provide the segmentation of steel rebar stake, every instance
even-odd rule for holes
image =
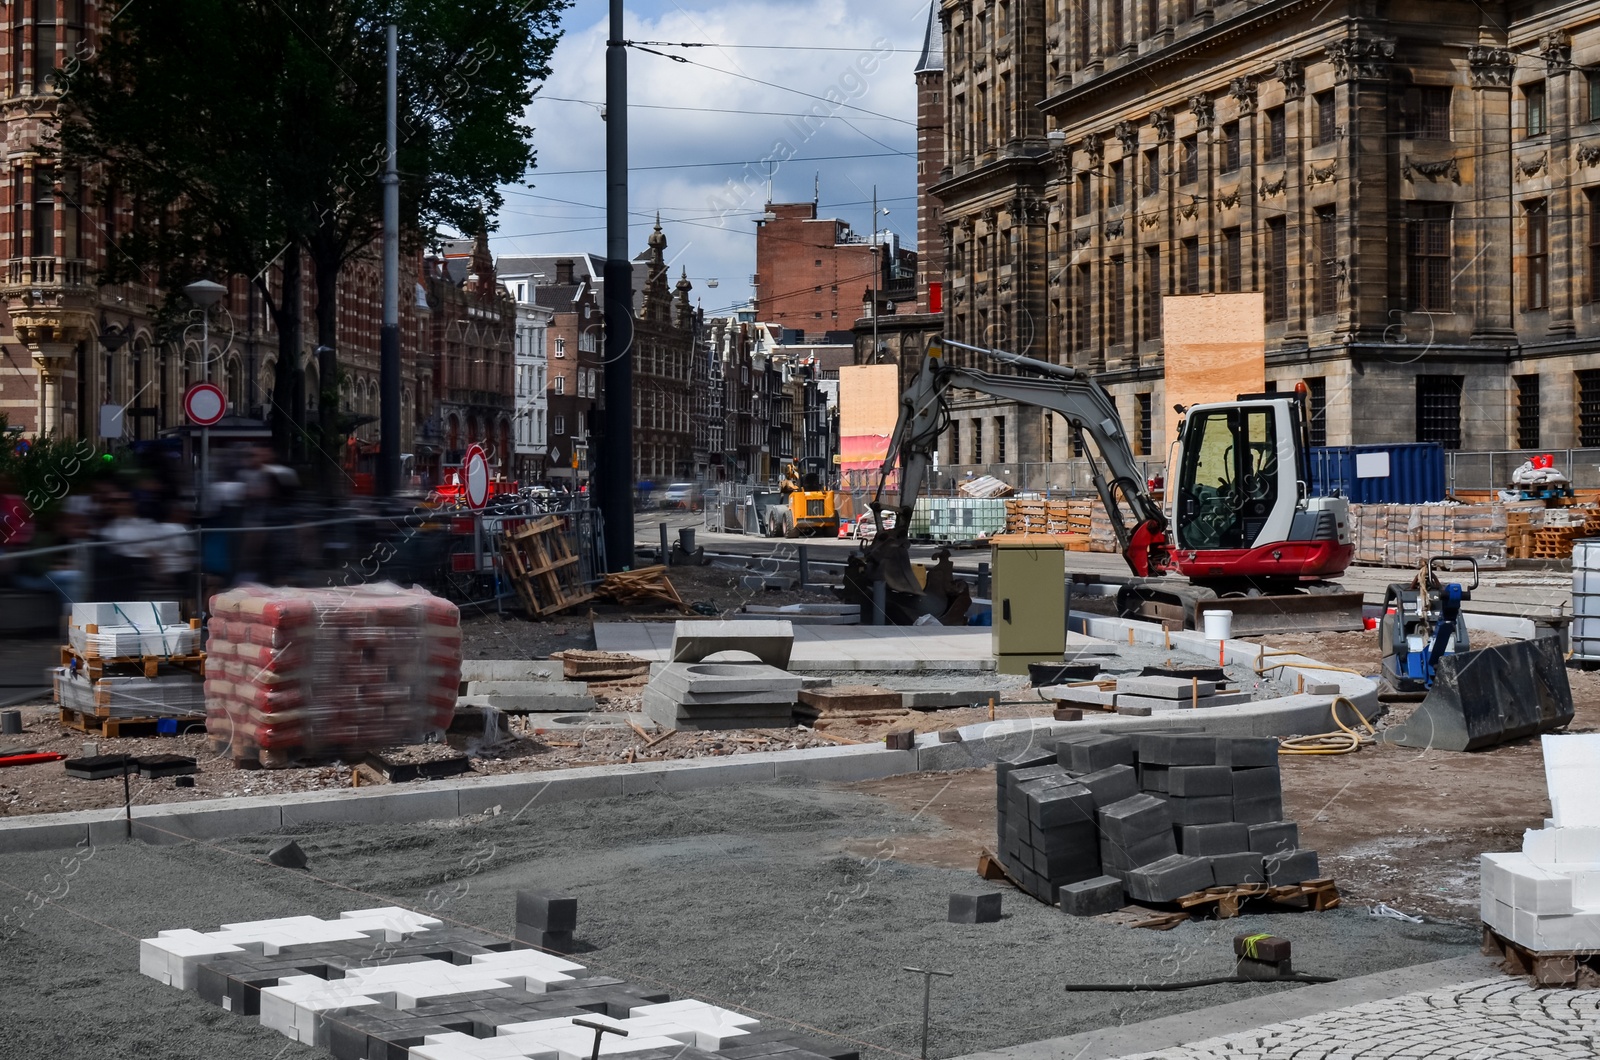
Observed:
[[[931,980],[933,976],[952,977],[954,973],[948,971],[928,970],[911,967],[903,967],[904,971],[924,975],[924,997],[921,1048],[921,1060],[927,1060],[931,994]]]
[[[629,1034],[627,1030],[581,1019],[573,1018],[572,1025],[588,1028],[595,1031],[594,1044],[590,1060],[599,1060],[600,1050],[600,1045],[603,1034],[610,1033],[628,1038]]]

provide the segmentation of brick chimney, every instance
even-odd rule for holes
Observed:
[[[574,262],[570,259],[563,259],[556,262],[556,275],[555,284],[563,286],[573,284]]]

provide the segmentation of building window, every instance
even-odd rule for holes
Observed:
[[[1286,154],[1286,113],[1284,107],[1280,106],[1266,110],[1266,138],[1264,160],[1270,162],[1284,161]]]
[[[1417,441],[1437,443],[1449,450],[1459,449],[1461,444],[1460,417],[1463,388],[1463,376],[1431,376],[1423,375],[1416,379],[1416,402]]]
[[[1330,90],[1317,93],[1314,97],[1314,105],[1316,113],[1316,124],[1314,132],[1313,146],[1321,146],[1332,143],[1336,139],[1335,102],[1334,92]]]
[[[1200,262],[1199,241],[1197,237],[1186,237],[1180,243],[1181,259],[1179,285],[1182,294],[1197,294],[1200,290]]]
[[[559,375],[554,378],[554,393],[558,395],[565,395],[565,377]]]
[[[1085,264],[1077,267],[1074,286],[1075,346],[1078,351],[1088,351],[1092,344],[1091,279],[1089,264]]]
[[[823,263],[821,259],[814,259],[814,267],[821,267]]]
[[[1144,19],[1144,33],[1147,38],[1153,37],[1159,32],[1160,20],[1160,10],[1161,4],[1160,0],[1145,0],[1143,5]]]
[[[1153,447],[1153,429],[1152,392],[1144,392],[1135,394],[1137,411],[1136,456],[1149,456]]]
[[[551,433],[555,435],[561,436],[566,434],[564,414],[553,414],[551,418]]]
[[[1143,194],[1147,196],[1154,195],[1159,191],[1160,173],[1159,149],[1153,149],[1143,152]]]
[[[1337,305],[1337,247],[1336,208],[1329,206],[1315,209],[1314,248],[1317,281],[1314,314],[1325,315],[1335,312]]]
[[[1152,340],[1160,337],[1161,305],[1162,290],[1160,252],[1159,246],[1150,246],[1145,249],[1144,265],[1145,269],[1142,296],[1142,323],[1143,339]]]
[[[1267,251],[1265,305],[1266,319],[1270,321],[1285,321],[1288,315],[1288,293],[1287,230],[1285,218],[1274,218],[1267,221]]]
[[[1578,441],[1580,446],[1587,448],[1600,447],[1600,369],[1590,369],[1576,372],[1578,404]]]
[[[1197,136],[1190,136],[1182,139],[1180,143],[1180,182],[1184,184],[1192,184],[1198,182],[1199,162],[1199,145]]]
[[[35,196],[33,210],[32,256],[37,257],[54,257],[54,245],[55,209],[53,182],[53,175],[48,169],[38,169],[35,178]]]
[[[982,464],[983,460],[982,429],[982,420],[974,420],[969,422],[971,427],[970,436],[971,446],[970,463],[974,465]]]
[[[1076,182],[1076,216],[1085,216],[1090,213],[1091,205],[1091,181],[1090,174],[1086,172],[1077,175]]]
[[[1447,86],[1411,86],[1406,89],[1402,99],[1402,117],[1405,136],[1415,139],[1449,140],[1451,135],[1450,111],[1451,105],[1451,89]]]
[[[1538,449],[1540,444],[1540,416],[1539,401],[1540,397],[1539,376],[1535,374],[1514,376],[1517,393],[1517,422],[1516,426],[1517,446],[1522,449]]]
[[[1411,203],[1408,209],[1406,250],[1407,254],[1407,307],[1413,311],[1446,312],[1450,311],[1451,207],[1449,203]]]
[[[1222,156],[1221,172],[1226,173],[1236,172],[1241,166],[1241,149],[1240,126],[1238,122],[1231,122],[1223,125],[1222,130]]]
[[[1542,135],[1548,131],[1546,101],[1546,91],[1544,82],[1537,82],[1524,86],[1522,91],[1524,100],[1525,114],[1524,128],[1526,137],[1534,137]]]
[[[1526,235],[1526,305],[1529,310],[1544,309],[1549,307],[1549,257],[1547,200],[1540,199],[1524,203],[1527,230]]]
[[[557,358],[564,358],[566,345],[564,337],[557,337],[554,342],[554,353]]]
[[[1119,160],[1110,163],[1110,185],[1108,189],[1108,205],[1113,207],[1122,205],[1124,201],[1124,187],[1125,167],[1123,161]]]
[[[1237,293],[1243,290],[1242,250],[1241,230],[1238,226],[1222,230],[1222,288],[1225,293]]]
[[[1006,462],[1006,417],[994,417],[996,463],[1002,463]]]
[[[1592,302],[1600,301],[1600,189],[1591,189],[1586,194],[1588,205],[1588,300]]]
[[[1125,258],[1121,255],[1113,255],[1108,266],[1109,277],[1107,301],[1106,339],[1109,346],[1125,342]]]
[[[1326,432],[1326,381],[1324,377],[1307,378],[1309,427],[1310,445],[1318,447],[1327,445]]]

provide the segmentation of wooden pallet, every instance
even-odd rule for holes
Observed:
[[[648,604],[665,604],[684,614],[692,614],[691,610],[684,602],[668,577],[664,564],[606,575],[595,590],[595,595],[623,605]]]
[[[152,736],[157,734],[158,719],[151,717],[128,718],[116,717],[106,717],[65,707],[60,707],[60,723],[65,727],[88,734],[109,738]],[[203,724],[203,719],[192,719],[195,724]],[[178,719],[180,723],[180,732],[183,727],[183,722],[191,719]]]
[[[592,599],[594,595],[583,586],[579,572],[579,558],[572,550],[567,523],[563,517],[550,516],[529,523],[516,532],[506,535],[502,547],[507,572],[530,618],[555,613]]]
[[[1129,926],[1166,930],[1197,917],[1228,919],[1239,917],[1248,905],[1268,903],[1281,907],[1318,911],[1334,909],[1340,905],[1342,899],[1332,878],[1319,878],[1297,884],[1274,886],[1259,884],[1213,887],[1184,896],[1173,903],[1178,909],[1157,911]]]
[[[1579,986],[1590,988],[1600,984],[1600,950],[1535,952],[1503,936],[1484,924],[1481,953],[1500,959],[1507,974],[1530,977],[1536,986]]]
[[[105,673],[106,667],[125,667],[141,672],[146,678],[155,678],[162,664],[167,664],[190,670],[203,677],[205,673],[206,652],[202,651],[180,655],[149,655],[114,657],[84,656],[68,645],[60,648],[60,666],[71,667],[75,661],[79,668],[86,672],[91,680],[99,680]]]

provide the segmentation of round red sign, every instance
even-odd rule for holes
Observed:
[[[486,504],[489,495],[490,473],[487,457],[482,448],[475,444],[468,447],[463,458],[462,471],[463,484],[468,505],[475,510],[482,509]]]
[[[198,426],[209,426],[218,422],[225,415],[227,403],[223,391],[214,384],[202,382],[193,385],[186,391],[183,404],[186,415],[192,423]]]

